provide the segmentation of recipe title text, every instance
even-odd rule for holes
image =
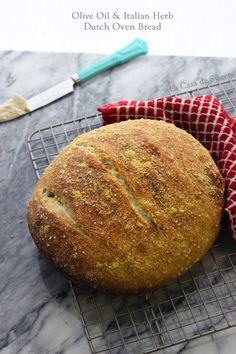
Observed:
[[[170,11],[165,12],[155,11],[148,13],[141,13],[137,11],[131,12],[118,12],[116,11],[112,12],[108,11],[104,12],[102,11],[94,13],[89,13],[81,11],[74,11],[72,14],[72,19],[77,21],[82,24],[83,30],[88,31],[98,30],[103,31],[111,30],[116,31],[133,31],[137,30],[142,31],[149,31],[151,30],[158,31],[162,30],[163,23],[174,19],[174,14]]]

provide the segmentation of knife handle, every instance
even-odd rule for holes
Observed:
[[[128,45],[127,46],[111,55],[104,58],[100,60],[96,63],[86,68],[75,73],[72,78],[76,83],[83,82],[104,71],[111,68],[124,63],[138,56],[146,54],[148,51],[148,47],[146,42],[138,38],[137,38]]]

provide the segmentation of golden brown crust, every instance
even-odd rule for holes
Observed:
[[[170,124],[148,120],[124,122],[103,127],[78,137],[53,161],[37,184],[30,201],[28,211],[29,228],[38,247],[54,264],[75,279],[81,280],[92,287],[111,292],[138,293],[154,289],[181,275],[203,256],[215,240],[219,232],[223,201],[223,180],[215,164],[206,149],[190,135]]]

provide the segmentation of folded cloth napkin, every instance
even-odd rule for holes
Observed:
[[[236,121],[227,114],[222,104],[216,97],[210,96],[198,96],[191,99],[168,97],[147,101],[123,101],[113,104],[108,104],[98,108],[102,115],[104,125],[130,119],[137,119],[141,118],[163,120],[167,122],[175,124],[176,126],[185,130],[194,136],[208,150],[215,161],[225,181],[226,201],[225,206],[225,210],[228,215],[233,239],[236,240]]]

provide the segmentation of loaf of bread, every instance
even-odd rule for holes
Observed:
[[[109,125],[79,136],[55,158],[38,182],[30,200],[28,210],[29,229],[36,244],[46,257],[58,268],[62,270],[71,278],[99,290],[116,293],[135,294],[153,290],[180,276],[201,259],[216,239],[219,232],[223,205],[223,180],[215,164],[207,150],[189,134],[171,124],[148,120],[130,121]]]

